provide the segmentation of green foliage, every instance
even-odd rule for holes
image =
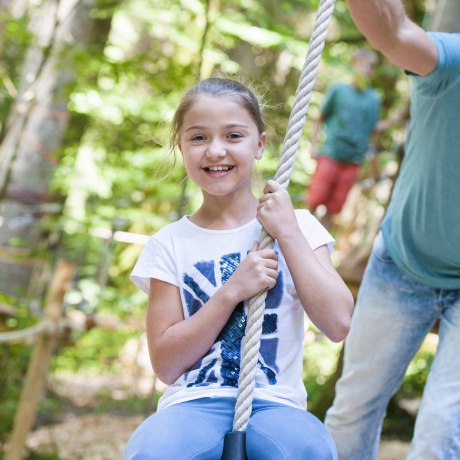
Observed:
[[[342,345],[333,343],[313,329],[307,333],[307,338],[304,351],[303,380],[308,393],[308,404],[309,408],[319,404],[325,393],[330,377],[334,374]]]
[[[1,405],[0,428],[0,446],[6,441],[11,430],[24,376],[27,368],[31,352],[31,348],[22,344],[3,344],[0,348],[0,367],[2,370],[0,373],[0,399]]]
[[[11,430],[24,379],[33,347],[33,342],[21,343],[23,342],[15,342],[13,343],[2,343],[0,347],[0,391],[0,404],[1,408],[0,425],[0,446],[6,441]],[[31,326],[35,324],[37,320],[34,314],[37,309],[35,304],[18,304],[15,298],[4,295],[0,293],[0,304],[15,306],[15,314],[6,318],[3,322],[0,322],[0,332],[6,330],[23,329]]]
[[[412,399],[421,397],[423,390],[434,356],[434,350],[423,345],[410,364],[406,373],[403,384],[397,395],[398,399]]]
[[[28,16],[14,18],[4,14],[0,14],[0,31],[3,33],[0,42],[0,140],[3,138],[6,127],[6,123],[13,103],[18,91],[20,75],[20,71],[26,51],[34,37],[27,27]]]
[[[61,460],[61,458],[57,453],[51,452],[40,452],[30,451],[25,458],[25,460]]]
[[[85,375],[108,373],[120,373],[123,369],[119,357],[122,348],[126,341],[131,337],[136,337],[139,335],[138,331],[118,329],[115,334],[113,330],[106,330],[99,328],[95,328],[79,336],[75,331],[69,346],[63,346],[60,351],[54,358],[53,365],[53,369],[58,372],[73,373],[81,373]]]
[[[404,401],[420,401],[434,355],[435,350],[428,346],[426,340],[410,364],[406,373],[402,386],[390,401],[387,412],[387,416],[384,421],[382,430],[383,436],[410,441],[412,438],[415,421],[415,415],[407,411],[404,406]]]

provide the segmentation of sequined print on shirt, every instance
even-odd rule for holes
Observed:
[[[244,304],[242,301],[235,309],[226,325],[217,338],[216,342],[207,355],[193,366],[184,376],[187,386],[202,386],[218,382],[223,386],[237,387],[240,369],[241,345],[246,325],[246,315],[244,311]],[[187,311],[190,316],[197,312],[208,299],[216,289],[225,283],[237,268],[241,260],[241,256],[238,252],[222,256],[219,261],[200,261],[194,265],[194,271],[190,273],[184,273],[183,278],[184,285],[183,290]],[[258,367],[262,370],[269,384],[275,384],[279,368],[276,362],[278,343],[278,314],[275,310],[280,307],[283,291],[283,273],[280,272],[275,287],[268,291],[265,303],[265,310],[260,347],[261,358],[258,363]]]

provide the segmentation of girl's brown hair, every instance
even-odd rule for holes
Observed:
[[[198,96],[205,94],[216,96],[225,96],[230,98],[242,106],[250,115],[257,127],[259,133],[265,132],[265,126],[259,102],[253,91],[244,85],[234,80],[223,78],[209,78],[202,81],[188,90],[184,95],[174,115],[171,126],[170,143],[171,150],[178,146],[180,129],[183,123],[184,116],[195,102]]]

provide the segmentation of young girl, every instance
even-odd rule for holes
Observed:
[[[333,341],[342,341],[348,332],[353,305],[352,296],[331,264],[329,253],[333,241],[330,235],[307,210],[295,211],[287,191],[275,181],[268,182],[259,201],[253,194],[251,184],[253,162],[262,158],[266,137],[259,102],[248,88],[233,80],[210,78],[191,88],[182,99],[172,124],[172,147],[179,147],[188,176],[202,189],[203,202],[197,212],[165,227],[150,238],[132,273],[134,283],[148,293],[147,332],[150,356],[156,376],[169,385],[159,402],[158,411],[142,423],[131,436],[125,451],[125,459],[221,459],[225,434],[232,429],[240,366],[240,358],[246,322],[247,300],[264,289],[269,289],[267,294],[252,415],[246,431],[246,449],[249,460],[336,459],[335,446],[323,424],[306,410],[306,393],[302,379],[302,357],[305,313],[321,331]],[[277,241],[273,249],[257,250],[262,227]]]

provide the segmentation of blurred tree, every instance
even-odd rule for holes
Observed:
[[[90,15],[98,1],[67,0],[63,1],[47,1],[32,11],[30,29],[35,37],[35,44],[29,48],[24,60],[19,87],[0,149],[0,183],[2,227],[0,238],[2,264],[0,266],[0,292],[16,295],[23,295],[27,293],[33,270],[36,265],[41,239],[41,219],[50,211],[54,211],[50,190],[50,181],[57,164],[56,150],[60,147],[69,118],[68,105],[71,84],[75,81],[75,66],[72,61],[80,47],[88,45],[88,41],[95,38],[104,42],[107,38],[108,28],[96,29],[101,24]]]
[[[22,63],[24,54],[31,41],[32,35],[27,27],[28,15],[27,0],[4,0],[0,2],[0,141],[3,139],[6,128],[6,121],[8,118],[12,104],[17,96],[17,89],[19,78],[20,67]]]

